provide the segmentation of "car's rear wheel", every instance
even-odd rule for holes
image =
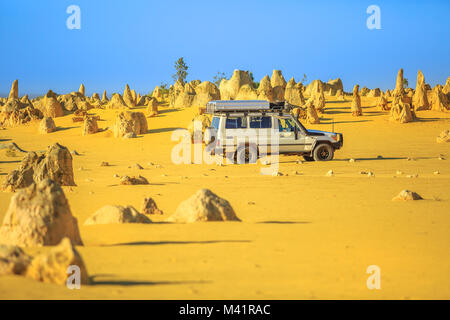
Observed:
[[[252,163],[256,163],[257,161],[258,156],[257,147],[254,145],[248,145],[244,146],[239,146],[236,152],[236,160],[238,164]]]
[[[334,155],[334,150],[332,146],[328,144],[324,143],[322,143],[315,147],[314,151],[313,152],[313,157],[315,161],[329,161],[333,159]]]

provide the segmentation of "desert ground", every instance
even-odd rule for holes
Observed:
[[[45,150],[47,146],[57,142],[80,154],[72,156],[76,187],[63,187],[73,214],[78,220],[84,245],[76,247],[85,262],[92,283],[74,291],[60,285],[44,283],[18,276],[4,276],[0,278],[0,299],[450,299],[450,143],[435,143],[439,133],[450,128],[450,114],[432,111],[417,111],[418,121],[403,124],[390,122],[388,112],[381,112],[375,106],[377,98],[362,97],[363,116],[353,118],[350,112],[351,98],[343,102],[328,96],[320,124],[306,125],[307,128],[330,131],[334,120],[334,131],[344,133],[344,146],[331,162],[298,162],[299,156],[279,156],[279,170],[284,176],[268,176],[260,174],[261,163],[241,165],[172,164],[171,151],[176,143],[170,140],[175,128],[185,128],[197,110],[193,108],[178,109],[162,104],[158,116],[147,118],[149,131],[135,139],[114,138],[110,130],[86,136],[81,135],[83,123],[73,123],[70,115],[54,118],[58,131],[44,135],[37,134],[39,121],[0,131],[2,142],[13,142],[26,151]],[[230,202],[241,222],[205,222],[186,224],[165,222],[181,202],[202,188],[208,188]],[[84,220],[104,205],[131,205],[138,208],[144,198],[151,196],[165,214],[151,216],[152,224],[119,224],[84,226]],[[23,155],[8,156],[1,150],[0,184],[7,174],[18,166]],[[381,271],[381,290],[369,290],[366,285],[368,265],[378,265]],[[111,127],[118,110],[91,109],[88,113],[100,116],[99,128]],[[116,175],[141,175],[149,179],[150,185],[119,185]],[[413,190],[425,199],[418,201],[391,201],[403,189]],[[0,192],[0,222],[4,217],[12,197],[12,192]],[[25,248],[25,253],[34,254],[47,251],[49,247]],[[128,168],[138,162],[144,169]],[[99,166],[103,160],[111,164],[107,167]],[[334,176],[325,176],[329,170],[333,170]],[[372,178],[361,171],[375,173]],[[138,111],[146,107],[134,107]]]

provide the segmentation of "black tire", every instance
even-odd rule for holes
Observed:
[[[256,163],[258,158],[258,154],[256,146],[252,145],[248,145],[244,146],[239,146],[236,152],[236,160],[237,164],[254,163]]]
[[[314,161],[314,158],[310,156],[303,156],[304,160],[308,162]]]
[[[313,157],[315,161],[330,161],[333,159],[334,155],[334,150],[332,146],[326,143],[323,143],[316,146],[313,152]]]

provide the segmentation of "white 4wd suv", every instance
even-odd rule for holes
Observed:
[[[241,101],[235,100],[220,100],[208,102],[206,112],[213,115],[211,126],[205,130],[205,142],[209,152],[221,155],[225,154],[239,163],[254,163],[260,155],[273,153],[302,155],[306,161],[328,161],[333,159],[334,151],[343,147],[343,134],[312,130],[307,130],[298,120],[289,113],[290,106],[286,102],[276,103],[271,103],[261,100],[245,100]]]

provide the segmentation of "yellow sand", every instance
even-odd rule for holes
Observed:
[[[450,299],[450,267],[449,248],[450,240],[450,144],[438,144],[435,139],[441,131],[450,128],[450,114],[425,111],[417,113],[421,121],[405,124],[396,124],[388,121],[388,115],[375,110],[376,98],[362,97],[364,116],[355,118],[350,115],[350,102],[328,101],[320,124],[307,127],[331,131],[331,118],[335,123],[335,131],[344,133],[345,143],[333,162],[296,164],[297,156],[280,156],[280,171],[288,176],[276,177],[260,175],[260,165],[173,165],[170,158],[171,150],[175,143],[170,140],[172,129],[186,126],[196,110],[176,110],[163,108],[160,116],[148,119],[150,129],[148,134],[129,140],[115,139],[109,131],[85,137],[81,136],[81,124],[73,124],[70,116],[55,119],[60,131],[46,135],[37,135],[37,124],[0,131],[0,139],[10,139],[26,150],[44,150],[47,145],[58,142],[82,154],[73,158],[76,187],[64,187],[74,215],[78,218],[85,247],[78,247],[94,283],[76,290],[13,276],[0,278],[0,298],[51,299],[295,299],[418,299]],[[243,222],[174,224],[82,226],[88,216],[105,204],[132,205],[139,209],[144,197],[152,196],[165,214],[153,217],[152,221],[163,222],[180,203],[200,188],[208,188],[230,202]],[[369,290],[366,285],[368,265],[378,265],[381,270],[381,290]],[[151,181],[149,186],[120,186],[115,175],[143,175]],[[5,175],[16,167],[20,158],[7,157],[1,150],[0,182],[4,181]],[[424,201],[398,202],[390,200],[403,189],[410,189],[425,197]],[[99,127],[111,126],[116,111],[91,110],[102,117]],[[2,220],[9,204],[11,193],[0,193],[0,220]],[[141,164],[145,170],[127,169],[135,163]],[[376,177],[361,175],[359,171],[373,171]],[[101,161],[108,161],[112,167],[100,167]],[[332,178],[324,175],[331,169],[336,173]],[[33,254],[47,249],[26,249]],[[160,164],[161,168],[150,166],[149,162]],[[405,173],[395,178],[397,169]],[[448,160],[438,160],[440,153]],[[418,178],[407,177],[418,173]]]

